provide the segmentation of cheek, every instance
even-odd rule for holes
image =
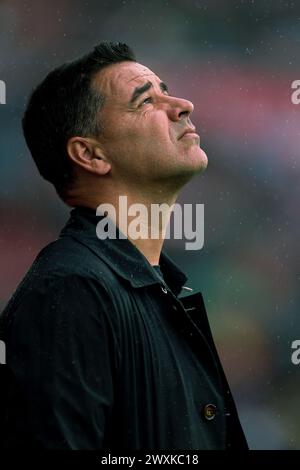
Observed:
[[[149,147],[148,150],[149,151],[156,149],[165,149],[172,146],[172,140],[170,134],[169,125],[163,120],[158,120],[152,121],[145,116],[145,120],[143,123],[142,130],[141,134],[144,140],[145,144]]]
[[[139,154],[143,153],[149,155],[159,152],[166,152],[174,150],[174,142],[170,133],[170,127],[164,116],[155,116],[149,111],[145,111],[143,114],[136,117],[130,115],[130,119],[122,118],[112,119],[106,122],[105,137],[106,148],[109,150],[112,158],[116,155],[131,152],[135,152]]]

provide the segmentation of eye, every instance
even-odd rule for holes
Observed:
[[[152,97],[148,97],[144,99],[141,103],[141,105],[146,104],[150,102],[152,102]]]

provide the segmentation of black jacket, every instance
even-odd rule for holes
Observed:
[[[204,449],[247,448],[234,403],[213,342],[201,293],[178,299],[187,278],[162,251],[160,261],[164,281],[138,250],[127,239],[99,240],[96,235],[96,225],[100,220],[92,209],[76,208],[71,213],[71,218],[58,239],[43,249],[15,293],[2,315],[2,328],[6,343],[7,365],[9,380],[7,384],[3,447],[91,449]]]

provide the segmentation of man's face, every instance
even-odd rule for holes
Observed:
[[[133,185],[167,182],[177,184],[186,182],[195,174],[206,168],[207,164],[207,156],[199,146],[200,140],[198,135],[191,133],[182,136],[185,131],[194,127],[190,120],[190,115],[193,110],[193,105],[190,101],[173,96],[167,92],[166,87],[156,75],[146,67],[138,63],[128,61],[108,66],[96,75],[93,83],[95,87],[101,90],[105,97],[105,101],[101,114],[101,119],[103,131],[99,139],[105,154],[112,166],[111,173],[114,178]]]

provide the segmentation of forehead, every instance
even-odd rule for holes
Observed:
[[[126,98],[130,97],[134,89],[139,86],[150,80],[153,84],[158,83],[161,81],[158,76],[147,67],[139,63],[127,61],[120,63],[109,65],[97,74],[94,79],[94,85],[100,88],[107,98],[112,97]]]

